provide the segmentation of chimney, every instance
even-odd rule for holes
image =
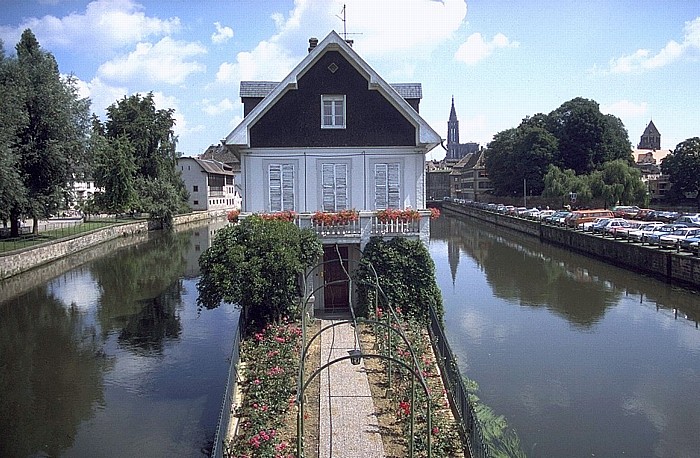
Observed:
[[[309,38],[309,45],[308,52],[310,53],[318,44],[318,39],[313,37],[311,38]]]

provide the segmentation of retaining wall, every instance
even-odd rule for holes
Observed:
[[[495,213],[476,208],[445,202],[441,207],[448,212],[464,215],[538,237],[543,241],[564,247],[585,255],[629,269],[653,275],[665,280],[700,289],[700,257],[690,253],[674,251],[613,238],[597,236],[590,233],[544,224],[539,222]]]
[[[134,237],[158,229],[157,224],[147,221],[138,222],[112,226],[76,235],[70,238],[56,242],[48,242],[23,249],[10,252],[0,257],[0,281],[31,269],[65,257],[114,239],[122,237]],[[226,212],[222,210],[208,212],[197,212],[174,217],[174,225],[182,225],[226,216]]]

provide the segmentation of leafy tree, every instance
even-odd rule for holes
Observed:
[[[515,147],[517,131],[514,127],[500,132],[494,135],[493,140],[488,144],[485,153],[485,166],[490,180],[494,187],[494,192],[499,195],[511,195],[517,187],[517,179],[513,178],[512,171],[514,167]]]
[[[667,156],[662,162],[661,167],[663,173],[669,175],[669,179],[672,185],[669,197],[677,200],[685,198],[686,193],[693,195],[695,192],[698,208],[700,208],[700,137],[692,137],[678,144],[672,153]]]
[[[401,308],[403,313],[423,323],[429,322],[428,306],[432,307],[442,319],[443,313],[442,297],[434,275],[434,263],[425,245],[420,241],[397,237],[385,242],[381,237],[373,237],[366,246],[355,277],[358,284],[358,314],[365,315],[374,302],[376,295],[374,274],[369,264],[373,266],[378,276],[379,285],[394,308]]]
[[[153,93],[143,96],[137,94],[124,98],[107,108],[107,120],[103,128],[105,137],[111,142],[122,143],[118,146],[113,145],[112,149],[124,154],[118,163],[113,163],[113,167],[123,167],[122,189],[129,186],[126,179],[133,160],[133,185],[138,197],[134,203],[135,209],[149,213],[152,219],[160,220],[164,226],[169,226],[174,214],[187,210],[187,192],[176,168],[177,157],[176,148],[177,139],[173,131],[175,123],[172,109],[156,110]],[[130,151],[131,160],[126,150]]]
[[[133,152],[130,142],[124,138],[117,138],[110,142],[98,133],[94,133],[92,150],[95,157],[94,176],[96,187],[103,189],[103,191],[95,195],[95,205],[102,211],[113,214],[125,212],[131,209],[135,206],[137,196],[134,181],[136,167],[134,163]]]
[[[544,179],[544,184],[543,197],[559,197],[562,201],[562,206],[571,202],[571,193],[576,193],[576,202],[587,202],[593,197],[588,180],[584,177],[577,176],[572,169],[563,170],[554,165],[550,165]]]
[[[218,231],[213,243],[200,257],[201,278],[198,284],[199,295],[198,304],[207,308],[216,308],[223,301],[235,303],[243,309],[249,323],[255,326],[262,326],[273,320],[278,320],[286,315],[298,313],[299,279],[304,270],[314,265],[322,254],[322,246],[316,235],[309,229],[300,229],[292,222],[265,220],[254,215],[236,225],[230,225]]]
[[[38,219],[51,216],[65,200],[65,195],[74,179],[75,164],[80,164],[86,157],[89,111],[89,100],[78,98],[75,78],[70,77],[65,81],[61,79],[57,64],[53,56],[42,50],[31,30],[26,29],[16,47],[17,59],[14,81],[18,84],[23,114],[20,118],[21,124],[14,129],[14,160],[26,194],[26,198],[14,199],[9,211],[12,222],[12,235],[18,235],[18,220],[22,217],[34,218],[34,233],[38,232]]]
[[[632,160],[630,144],[628,134],[621,121],[614,116],[601,114],[597,102],[579,97],[566,102],[547,116],[548,130],[557,138],[559,151],[555,164],[564,169],[572,169],[578,174],[587,174],[597,169],[605,162],[619,159]]]
[[[607,162],[603,165],[602,170],[592,173],[589,177],[590,187],[594,198],[603,198],[605,207],[616,204],[626,205],[639,204],[644,205],[648,203],[647,189],[641,179],[641,172],[624,160],[618,158],[618,160]]]
[[[22,106],[22,102],[24,95],[24,90],[17,79],[18,72],[16,60],[5,58],[3,44],[0,39],[0,100],[2,100],[2,109],[0,109],[0,202],[4,202],[0,207],[0,219],[6,224],[10,217],[10,209],[26,207],[27,201],[26,190],[23,183],[18,166],[18,153],[16,149],[16,138],[19,127],[26,123],[27,118]]]

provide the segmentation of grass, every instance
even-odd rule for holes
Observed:
[[[56,241],[79,234],[125,222],[133,222],[133,220],[118,220],[113,219],[106,221],[92,221],[68,225],[39,232],[39,234],[25,234],[12,238],[4,238],[0,239],[0,253],[26,248],[47,242]]]

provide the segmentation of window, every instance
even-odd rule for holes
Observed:
[[[400,176],[398,163],[390,163],[388,164],[375,164],[375,208],[379,210],[390,208],[401,208],[400,189]]]
[[[334,212],[347,209],[348,204],[347,200],[347,188],[348,184],[347,175],[347,164],[335,164],[327,163],[322,165],[322,175],[321,179],[322,189],[322,205],[323,211]]]
[[[294,211],[294,164],[269,164],[269,208],[271,212],[282,211]]]
[[[199,201],[198,200],[194,200],[193,203],[193,205],[199,205]]]
[[[198,185],[193,185],[193,192],[198,192]]]
[[[343,129],[346,127],[345,122],[345,95],[321,95],[321,128],[330,128]]]

